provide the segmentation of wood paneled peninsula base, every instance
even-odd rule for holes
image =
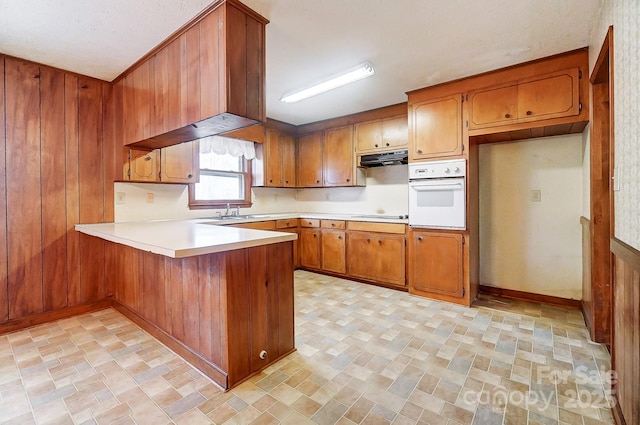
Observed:
[[[210,377],[224,389],[230,389],[295,350],[294,340],[293,249],[294,234],[216,226],[185,221],[172,222],[114,223],[76,226],[78,231],[103,239],[105,254],[105,273],[108,294],[112,297],[114,307]]]

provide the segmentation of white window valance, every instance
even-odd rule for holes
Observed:
[[[223,155],[227,154],[236,157],[244,156],[248,160],[254,159],[256,155],[254,143],[243,140],[219,136],[212,136],[200,139],[200,153],[205,154],[212,152],[219,155]]]

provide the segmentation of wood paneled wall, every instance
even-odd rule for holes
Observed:
[[[113,301],[116,308],[202,371],[224,388],[230,388],[294,350],[294,321],[292,243],[287,242],[185,258],[172,258],[113,243],[107,243],[106,265],[108,286],[114,289]],[[266,359],[260,359],[259,352],[266,350]]]
[[[591,227],[590,220],[582,216],[580,218],[580,222],[582,229],[582,292],[581,309],[588,329],[593,329],[593,325],[592,321],[593,315],[593,305],[591,279]]]
[[[616,239],[611,239],[611,251],[614,255],[613,270],[613,299],[614,307],[612,368],[616,373],[617,383],[614,388],[618,404],[614,410],[618,424],[640,424],[640,273],[640,252]]]
[[[47,313],[97,302],[105,298],[104,262],[96,260],[104,257],[104,243],[82,236],[74,230],[74,224],[108,221],[113,220],[113,182],[115,170],[115,159],[111,89],[109,83],[14,58],[0,56],[0,240],[0,332],[12,328],[3,324],[20,321],[32,324],[47,320]]]

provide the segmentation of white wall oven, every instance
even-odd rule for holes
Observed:
[[[454,160],[431,161],[409,164],[409,225],[413,227],[465,230],[466,226],[466,192],[465,187],[466,159],[456,159]]]

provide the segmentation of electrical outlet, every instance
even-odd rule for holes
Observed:
[[[541,202],[541,191],[539,190],[532,190],[531,193],[531,201],[534,202]]]
[[[149,203],[153,203],[154,201],[154,193],[147,193],[146,196],[146,202]]]
[[[125,193],[123,192],[117,192],[116,195],[116,204],[125,204]]]

